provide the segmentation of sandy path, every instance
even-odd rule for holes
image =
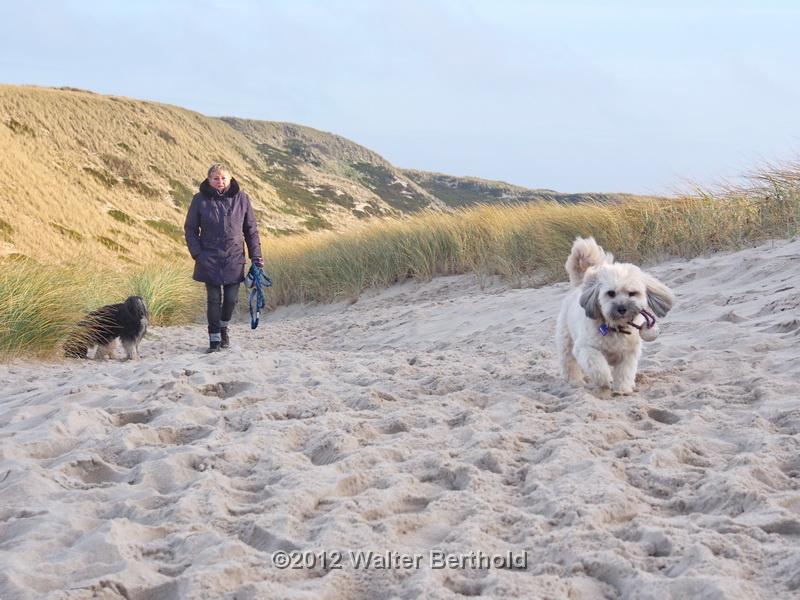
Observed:
[[[0,598],[238,598],[453,598],[461,596],[547,598],[791,598],[800,591],[800,295],[800,240],[685,262],[670,262],[651,270],[675,289],[679,305],[662,323],[662,337],[645,347],[638,392],[628,397],[599,397],[559,382],[553,348],[554,321],[566,284],[534,289],[480,291],[471,277],[449,277],[368,294],[352,305],[281,308],[252,333],[245,323],[233,328],[233,348],[213,356],[201,354],[205,341],[202,327],[155,329],[143,343],[140,363],[0,364]],[[526,568],[429,568],[431,548],[453,554],[527,554]],[[348,550],[392,551],[400,556],[423,556],[420,568],[364,568],[354,565]],[[341,568],[276,569],[271,556],[275,550],[322,552]]]

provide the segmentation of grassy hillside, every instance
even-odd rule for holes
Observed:
[[[91,256],[108,263],[128,262],[138,264],[185,255],[181,229],[186,209],[211,161],[225,161],[253,200],[264,238],[321,230],[344,230],[359,221],[374,217],[401,217],[424,210],[443,211],[480,202],[509,202],[549,199],[568,201],[591,199],[608,200],[617,197],[556,194],[549,191],[527,189],[501,183],[397,169],[375,153],[340,136],[292,124],[229,118],[212,118],[174,106],[98,94],[80,90],[0,85],[0,176],[5,184],[0,189],[0,257],[30,257],[40,262],[78,260]]]
[[[601,202],[616,202],[643,197],[620,193],[616,194],[600,193],[561,193],[546,189],[531,189],[513,185],[505,182],[488,180],[472,177],[458,177],[450,175],[416,170],[402,169],[401,173],[451,208],[459,208],[481,204],[533,202],[541,200],[568,203],[592,201]]]
[[[211,161],[224,161],[253,199],[264,236],[343,228],[369,216],[398,216],[425,208],[440,210],[446,206],[410,180],[377,154],[344,138],[297,125],[210,117],[177,107],[68,89],[53,89],[0,85],[0,174],[5,184],[0,192],[0,256],[21,255],[40,260],[63,260],[88,255],[139,263],[183,253],[182,225],[186,209]]]

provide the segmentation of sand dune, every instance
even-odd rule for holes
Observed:
[[[233,348],[215,355],[201,355],[205,342],[202,326],[154,329],[143,344],[141,362],[31,364],[19,361],[0,368],[0,598],[121,598],[158,600],[172,598],[555,598],[791,598],[800,593],[800,295],[800,240],[684,262],[670,261],[651,270],[676,290],[678,306],[662,323],[661,338],[645,346],[637,394],[602,398],[559,381],[553,347],[555,317],[566,283],[538,289],[479,289],[471,277],[448,277],[367,294],[353,304],[279,308],[254,333],[244,322],[233,328]],[[455,556],[526,556],[527,564],[517,568],[430,568],[431,550]],[[358,549],[421,559],[419,567],[356,563]],[[307,568],[277,569],[273,551],[303,552]]]

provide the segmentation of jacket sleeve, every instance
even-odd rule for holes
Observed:
[[[201,253],[202,247],[199,236],[200,231],[199,196],[196,195],[191,202],[184,224],[184,231],[186,242],[191,256],[194,260]]]
[[[243,224],[243,232],[250,259],[262,258],[259,235],[258,234],[256,217],[250,199],[245,193],[244,195],[246,206],[245,214]]]

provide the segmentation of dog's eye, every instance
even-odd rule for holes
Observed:
[[[631,291],[627,293],[630,295],[628,296],[634,297],[639,295],[639,292],[635,291]]]
[[[608,290],[610,291],[607,291],[607,295],[611,298],[613,298],[616,296],[616,292],[612,290]]]

